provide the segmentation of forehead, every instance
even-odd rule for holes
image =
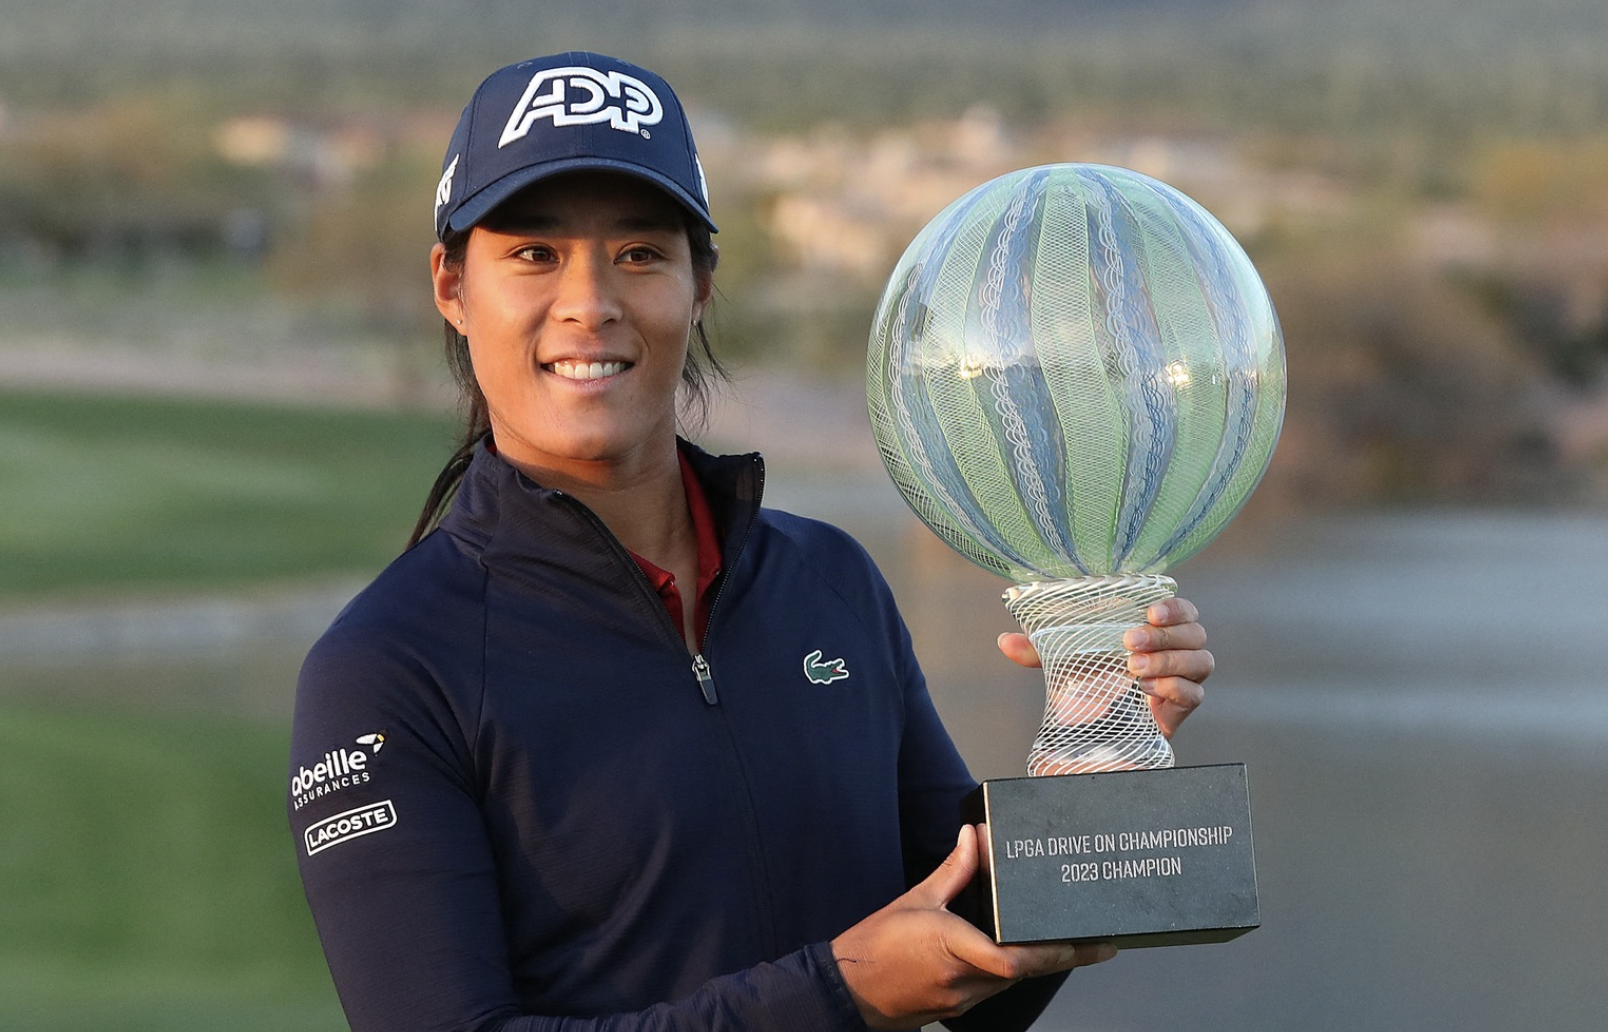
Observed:
[[[492,232],[533,229],[550,230],[627,229],[641,231],[686,231],[686,218],[682,206],[665,192],[642,179],[622,174],[591,171],[550,177],[525,188],[491,211],[479,224]]]

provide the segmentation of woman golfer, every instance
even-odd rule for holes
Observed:
[[[957,818],[957,801],[975,785],[935,712],[890,591],[862,549],[834,527],[761,507],[763,467],[757,455],[714,457],[677,437],[678,393],[700,387],[713,368],[701,328],[717,265],[704,179],[678,98],[650,71],[592,53],[564,53],[497,70],[474,94],[449,145],[435,199],[434,294],[469,401],[468,444],[447,467],[425,511],[429,530],[345,610],[308,656],[297,694],[289,807],[304,884],[343,1007],[358,1032],[425,1030],[897,1030],[944,1018],[955,1028],[1006,1030],[1029,1026],[1071,968],[1108,958],[1109,946],[1001,947],[944,907],[976,870],[978,837]],[[1178,599],[1152,608],[1148,626],[1128,632],[1162,728],[1170,734],[1197,704],[1213,663],[1192,606]],[[1037,662],[1023,635],[1006,635],[1000,645],[1017,662]]]

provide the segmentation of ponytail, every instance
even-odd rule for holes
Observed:
[[[449,321],[444,320],[445,357],[465,408],[465,424],[456,448],[435,480],[415,524],[407,544],[409,548],[418,543],[434,526],[445,513],[471,461],[476,447],[491,430],[487,405],[474,374],[467,338]],[[451,232],[445,242],[443,263],[462,270],[470,231]]]

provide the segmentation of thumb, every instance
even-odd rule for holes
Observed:
[[[972,880],[978,869],[978,846],[975,829],[969,824],[961,827],[955,848],[929,876],[907,893],[907,899],[918,905],[939,909],[945,908]]]
[[[1038,668],[1042,666],[1042,659],[1028,635],[1017,632],[1006,632],[998,636],[997,645],[1001,652],[1014,663],[1027,668]]]

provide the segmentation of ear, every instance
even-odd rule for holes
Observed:
[[[696,277],[696,289],[692,314],[694,323],[700,321],[712,298],[714,285],[712,272],[699,272]],[[717,263],[718,261],[718,247],[714,247]]]
[[[446,251],[445,245],[438,243],[431,250],[430,261],[435,305],[446,320],[456,326],[462,323],[464,316],[462,297],[463,276],[461,267],[454,268],[445,261]]]

